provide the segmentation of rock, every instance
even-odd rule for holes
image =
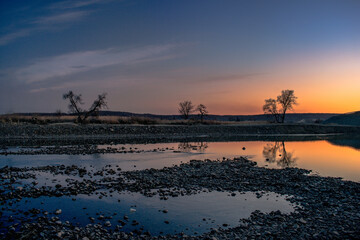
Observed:
[[[308,223],[302,218],[298,221],[304,224]]]
[[[59,215],[60,213],[61,215],[62,211],[61,209],[57,209],[55,212],[55,214]]]

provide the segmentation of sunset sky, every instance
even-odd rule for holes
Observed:
[[[178,102],[189,99],[195,104],[204,103],[211,114],[261,114],[265,98],[275,97],[284,89],[294,89],[300,105],[295,107],[295,112],[342,113],[360,110],[360,0],[303,0],[299,1],[279,0],[220,0],[216,1],[208,0],[144,0],[20,1],[0,1],[0,114],[19,112],[54,112],[58,109],[67,112],[67,103],[62,98],[62,94],[70,90],[83,95],[85,106],[89,106],[98,93],[108,92],[108,110],[161,114],[176,114]]]

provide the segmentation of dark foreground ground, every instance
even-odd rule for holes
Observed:
[[[123,171],[109,166],[94,173],[85,168],[74,166],[47,166],[28,168],[15,168],[5,167],[0,169],[0,179],[1,183],[0,200],[2,211],[13,211],[15,215],[21,212],[25,217],[19,219],[15,217],[1,218],[5,222],[0,223],[0,237],[4,239],[156,239],[306,239],[359,239],[360,233],[360,183],[333,178],[307,175],[310,171],[296,168],[278,169],[269,169],[257,167],[256,163],[242,158],[219,161],[196,161],[158,170],[150,169],[139,171]],[[256,211],[247,219],[240,220],[237,227],[228,229],[218,228],[199,236],[187,236],[182,233],[170,236],[153,236],[148,232],[140,230],[132,232],[125,232],[121,231],[122,226],[131,223],[124,220],[115,229],[111,229],[105,219],[102,223],[90,224],[84,227],[76,227],[76,222],[63,222],[59,220],[60,210],[51,213],[45,212],[41,209],[32,209],[27,212],[23,212],[19,209],[13,209],[12,205],[24,198],[37,198],[43,196],[52,196],[56,197],[67,196],[75,197],[79,194],[94,194],[95,190],[105,197],[115,191],[121,192],[125,191],[138,192],[148,197],[159,197],[165,200],[169,198],[184,195],[195,194],[200,191],[221,191],[235,194],[234,191],[254,191],[261,195],[261,191],[267,191],[294,196],[289,200],[297,205],[296,211],[290,214],[283,214],[279,211],[266,214]],[[78,180],[67,181],[67,184],[52,186],[38,186],[33,183],[18,185],[25,179],[36,180],[33,174],[38,171],[68,178],[77,176]],[[2,224],[12,223],[3,228]]]
[[[51,124],[47,125],[25,124],[0,124],[0,146],[33,145],[65,144],[102,143],[139,143],[162,142],[187,141],[197,140],[212,141],[260,140],[275,140],[278,138],[285,140],[302,140],[324,138],[328,136],[341,135],[360,135],[360,127],[312,124],[288,124],[248,125],[122,125],[100,124],[79,125],[73,124]]]

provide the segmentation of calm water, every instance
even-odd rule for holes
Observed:
[[[253,211],[259,210],[265,213],[279,210],[283,213],[287,214],[294,211],[296,206],[287,201],[285,196],[269,192],[264,193],[260,198],[255,193],[249,192],[242,193],[236,192],[236,196],[229,196],[228,192],[204,192],[194,195],[171,198],[165,201],[155,197],[148,198],[136,193],[112,193],[113,197],[105,197],[100,200],[96,194],[90,195],[80,195],[76,196],[76,201],[72,201],[72,197],[43,197],[32,199],[27,198],[13,205],[13,209],[20,209],[27,211],[33,208],[39,209],[43,212],[47,211],[50,217],[57,216],[63,221],[75,222],[82,226],[92,223],[88,218],[92,216],[95,220],[93,223],[103,224],[107,221],[110,221],[112,230],[117,225],[121,226],[119,220],[127,224],[121,228],[126,232],[141,228],[155,235],[162,234],[172,234],[183,232],[190,234],[207,232],[214,228],[219,228],[234,227],[238,225],[240,220],[249,217]],[[14,216],[15,220],[24,216],[11,211],[3,211],[3,219],[10,215]],[[61,209],[62,213],[58,215],[53,214],[57,209]],[[134,220],[139,223],[136,225],[131,224]],[[101,214],[106,219],[98,219]],[[123,216],[127,217],[126,221]]]
[[[120,224],[118,220],[124,221],[124,215],[128,217],[127,224],[122,227],[123,231],[130,231],[141,228],[154,234],[172,234],[183,231],[188,234],[200,234],[208,231],[212,228],[225,227],[234,227],[238,225],[240,219],[248,218],[253,211],[258,210],[268,212],[279,210],[284,213],[291,213],[296,207],[287,200],[288,196],[283,196],[273,193],[266,193],[260,198],[254,192],[238,193],[233,196],[226,192],[203,192],[189,196],[171,197],[166,201],[160,200],[158,196],[147,198],[137,193],[115,192],[101,199],[96,194],[67,197],[42,197],[34,199],[24,199],[4,210],[0,220],[7,226],[7,216],[14,215],[15,219],[23,217],[18,210],[26,211],[34,207],[49,212],[50,216],[54,216],[55,210],[61,208],[63,213],[59,215],[60,221],[68,221],[83,226],[90,223],[89,217],[95,218],[95,223],[104,223],[109,219],[113,228]],[[298,167],[312,170],[314,174],[325,176],[341,177],[347,180],[360,181],[360,141],[352,139],[337,141],[314,141],[268,142],[264,141],[171,143],[151,144],[101,145],[96,147],[101,148],[135,149],[144,151],[137,153],[97,154],[87,155],[0,155],[0,168],[6,165],[19,167],[32,166],[57,165],[61,164],[68,165],[74,164],[86,167],[91,171],[95,171],[107,165],[125,170],[169,167],[195,159],[201,160],[231,158],[239,156],[246,156],[257,162],[259,166],[271,168]],[[55,175],[44,172],[36,172],[38,185],[53,186],[58,183],[65,184],[67,178],[76,178],[80,180],[79,176]],[[105,220],[97,219],[100,214],[109,218]],[[19,184],[30,183],[33,179],[28,179]],[[138,221],[139,225],[132,226],[132,220]],[[8,150],[15,151],[22,148],[13,148]],[[7,231],[5,226],[0,231]]]
[[[312,170],[314,174],[318,174],[322,176],[342,177],[347,180],[360,181],[360,139],[353,140],[343,140],[335,143],[324,140],[318,141],[269,142],[255,141],[233,142],[213,142],[149,144],[115,145],[110,146],[119,148],[124,147],[127,149],[136,148],[148,151],[140,153],[114,154],[72,155],[16,155],[0,156],[0,167],[7,165],[12,166],[39,166],[51,164],[62,164],[69,165],[74,164],[83,166],[99,168],[109,164],[119,166],[124,170],[128,170],[167,167],[190,161],[192,159],[213,159],[232,158],[236,156],[247,156],[259,164],[257,165],[272,168],[297,167]],[[163,151],[152,152],[153,149],[162,149]],[[97,146],[103,148],[109,146]]]

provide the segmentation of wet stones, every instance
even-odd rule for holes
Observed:
[[[307,238],[335,238],[354,239],[359,235],[360,209],[360,184],[335,178],[328,178],[317,176],[307,176],[309,171],[295,168],[279,169],[269,169],[256,167],[255,163],[243,158],[237,158],[218,161],[193,161],[176,166],[159,169],[150,169],[138,171],[123,171],[115,166],[109,166],[92,171],[73,165],[45,166],[30,168],[17,168],[5,167],[0,169],[0,202],[2,207],[10,209],[13,202],[23,198],[35,198],[43,196],[68,196],[72,198],[79,194],[96,194],[104,198],[110,197],[111,193],[125,191],[138,192],[148,197],[158,197],[164,200],[174,197],[194,194],[205,191],[223,191],[234,197],[235,192],[252,191],[257,192],[257,197],[263,197],[266,191],[292,196],[289,200],[299,206],[294,214],[286,215],[278,211],[266,214],[257,211],[253,212],[249,219],[244,219],[237,223],[227,223],[217,229],[201,235],[188,237],[194,239],[219,239],[270,238],[275,236],[282,239]],[[60,238],[95,239],[166,239],[165,236],[152,236],[146,235],[140,230],[125,233],[120,229],[128,224],[135,227],[140,224],[135,220],[131,220],[125,215],[122,220],[118,221],[120,227],[112,226],[108,216],[99,213],[97,219],[89,217],[91,224],[75,229],[72,223],[67,223],[60,220],[61,208],[46,214],[37,209],[28,211],[28,216],[32,215],[39,216],[31,224],[24,223],[17,226],[12,226],[6,229],[6,237],[33,234],[37,237],[41,236],[37,229],[41,229],[45,238]],[[41,181],[36,181],[37,173],[50,173],[56,176],[67,176],[67,181],[49,186],[43,186]],[[18,219],[10,218],[6,220],[15,224]],[[174,235],[167,238],[180,238],[184,236]],[[164,224],[171,224],[169,220],[165,220]],[[101,224],[94,224],[99,219]],[[109,231],[115,228],[119,231]],[[168,213],[164,208],[163,213]]]
[[[58,215],[62,213],[62,210],[61,209],[57,209],[55,212],[56,215]]]

